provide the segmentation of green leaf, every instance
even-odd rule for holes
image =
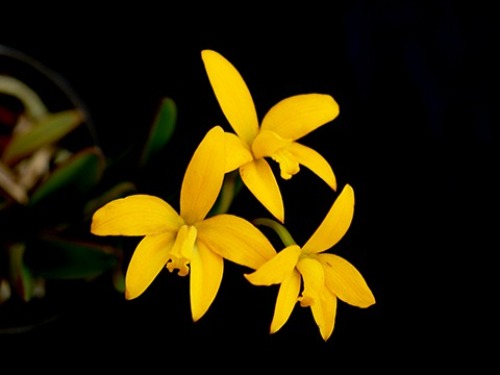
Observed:
[[[14,77],[6,75],[0,75],[0,93],[1,93],[13,96],[19,99],[23,103],[29,117],[37,119],[45,115],[48,111],[45,105],[37,93],[30,87],[21,81]]]
[[[177,111],[176,106],[173,100],[169,98],[164,98],[161,102],[160,106],[150,130],[148,138],[144,146],[140,162],[144,166],[150,159],[150,158],[160,151],[169,141],[174,131],[177,115]]]
[[[69,239],[65,239],[47,236],[34,243],[35,249],[30,249],[31,252],[36,254],[34,259],[28,263],[33,271],[37,276],[49,279],[92,279],[117,266],[121,257],[121,253],[116,248],[95,243]]]
[[[25,187],[20,184],[16,180],[16,176],[14,172],[0,161],[0,192],[5,194],[9,199],[21,204],[26,204],[29,199],[27,191]]]
[[[10,261],[10,276],[16,293],[26,302],[32,298],[34,289],[34,280],[32,275],[24,262],[24,256],[26,248],[25,243],[15,243],[8,245]]]
[[[235,197],[239,192],[243,185],[238,169],[225,175],[223,184],[218,197],[215,203],[207,216],[212,216],[218,214],[227,213]]]
[[[75,109],[46,115],[40,121],[36,123],[27,131],[15,133],[6,147],[2,158],[5,163],[10,165],[23,158],[29,155],[39,148],[49,145],[54,144],[81,124],[83,120],[83,116],[81,112]]]
[[[84,216],[90,216],[99,208],[110,201],[115,199],[124,197],[132,193],[138,192],[136,186],[132,182],[126,181],[118,183],[111,188],[92,200],[90,200],[85,204],[84,211]]]
[[[114,286],[115,290],[121,293],[125,293],[125,275],[123,271],[118,267],[116,267],[113,273],[112,281]]]
[[[98,183],[104,171],[105,165],[105,160],[103,155],[98,147],[90,147],[75,154],[54,170],[47,180],[33,193],[30,199],[29,205],[33,206],[46,197],[60,191],[62,189],[68,187],[73,188],[76,193],[83,193],[87,191]]]

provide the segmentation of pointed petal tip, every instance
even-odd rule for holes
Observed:
[[[364,300],[364,304],[358,307],[364,308],[367,308],[376,304],[376,300],[374,295],[370,288],[367,286],[368,292]]]
[[[199,306],[195,306],[193,305],[193,301],[191,301],[191,315],[193,323],[195,323],[199,321],[207,311],[208,309],[208,307],[204,309],[203,308],[199,308]]]
[[[252,279],[253,281],[253,273],[244,273],[243,275],[245,279],[249,282],[253,284]]]
[[[359,306],[361,308],[367,308],[371,306],[376,304],[376,300],[372,293],[370,297],[366,299],[364,304]]]
[[[134,290],[129,287],[130,288],[125,287],[125,293],[124,295],[126,300],[132,300],[137,298],[141,295],[143,294],[144,290],[142,291]]]
[[[221,125],[216,125],[212,127],[209,131],[210,132],[219,132],[219,133],[218,137],[223,136],[224,132],[224,131]]]
[[[322,98],[324,107],[327,112],[329,116],[329,120],[326,122],[330,122],[332,121],[338,117],[340,113],[340,108],[338,103],[332,95],[326,94],[318,94],[318,96]]]
[[[284,207],[283,205],[280,207],[267,207],[266,205],[267,210],[273,215],[275,219],[279,221],[280,223],[284,225],[285,223],[285,218]]]
[[[208,309],[202,312],[197,312],[192,311],[192,319],[193,323],[195,323],[199,321],[206,313],[208,310]]]
[[[216,52],[210,49],[205,49],[201,50],[201,55],[202,57],[206,57],[208,55],[213,54],[217,54]]]
[[[284,325],[285,323],[278,324],[273,320],[270,325],[269,328],[269,334],[273,335],[274,334],[278,332]]]
[[[269,212],[270,213],[274,216],[274,218],[278,220],[281,224],[285,224],[285,219],[284,206],[282,203],[280,207],[274,207],[268,204],[266,205],[264,205]]]
[[[131,300],[135,298],[136,297],[132,295],[129,290],[126,289],[125,292],[125,299],[127,300]]]
[[[215,60],[220,59],[228,62],[226,58],[219,52],[211,49],[204,49],[202,50],[201,51],[201,56],[203,61],[206,62],[210,59],[213,60]]]
[[[109,234],[104,231],[103,233],[101,222],[102,222],[102,216],[100,211],[99,210],[94,213],[90,225],[90,233],[97,236],[106,236]]]
[[[285,322],[280,323],[282,324],[278,324],[274,321],[273,321],[270,326],[269,329],[269,334],[271,335],[275,334],[284,326]]]
[[[333,191],[337,192],[338,187],[337,184],[336,180],[329,182],[328,184]]]
[[[96,226],[97,228],[95,221],[94,223],[94,218],[91,223],[90,228],[89,230],[91,234],[98,235],[98,231],[96,230]]]

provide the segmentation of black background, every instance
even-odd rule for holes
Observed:
[[[112,158],[145,134],[162,96],[173,98],[178,108],[178,126],[167,155],[144,180],[144,192],[157,194],[180,185],[183,170],[202,135],[216,123],[230,130],[211,90],[199,53],[205,48],[219,51],[237,67],[250,88],[260,119],[277,101],[299,93],[321,92],[332,95],[340,105],[340,117],[301,140],[331,161],[340,187],[351,183],[356,195],[355,219],[346,237],[332,250],[353,263],[362,272],[378,302],[366,310],[339,303],[335,331],[325,344],[320,337],[309,310],[297,306],[287,324],[275,335],[268,334],[277,289],[252,287],[241,276],[243,269],[227,263],[221,289],[209,312],[196,324],[190,318],[187,280],[167,273],[160,275],[143,296],[131,301],[99,288],[85,291],[58,320],[25,334],[1,336],[2,346],[16,348],[16,353],[34,353],[51,347],[44,360],[53,364],[62,349],[75,360],[120,366],[129,361],[158,365],[166,372],[174,363],[183,368],[202,366],[230,369],[235,360],[241,370],[264,360],[278,368],[282,362],[311,369],[324,360],[332,373],[341,366],[353,370],[364,368],[402,370],[438,366],[449,369],[467,363],[481,365],[494,357],[492,347],[486,344],[493,333],[495,268],[492,259],[498,247],[493,239],[498,148],[498,115],[495,109],[497,86],[497,27],[492,8],[443,0],[430,2],[373,2],[359,0],[334,2],[327,7],[304,6],[278,11],[252,5],[234,6],[215,13],[196,7],[189,12],[180,12],[169,5],[107,10],[80,6],[36,17],[17,10],[0,35],[0,43],[28,53],[65,77],[87,104],[103,151]],[[305,170],[283,185],[287,225],[299,244],[304,242],[321,221],[335,196]],[[251,215],[260,208],[244,191],[235,203],[234,212]]]

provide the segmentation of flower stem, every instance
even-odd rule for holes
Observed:
[[[287,247],[292,245],[296,245],[295,241],[288,231],[284,225],[272,219],[264,218],[259,218],[253,220],[254,225],[263,225],[268,227],[274,230],[280,238],[286,248]]]
[[[241,182],[238,171],[234,171],[226,174],[218,199],[211,212],[210,216],[217,214],[227,213],[235,197],[241,188]]]

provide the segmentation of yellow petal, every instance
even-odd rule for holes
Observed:
[[[277,181],[269,164],[265,159],[258,159],[244,165],[240,168],[240,174],[243,182],[250,191],[265,208],[276,218],[283,223],[284,221],[284,207],[282,198]]]
[[[203,316],[211,305],[215,298],[219,289],[222,280],[223,272],[223,258],[209,250],[203,243],[198,242],[197,247],[193,252],[191,260],[190,283],[190,294],[192,317],[194,323]]]
[[[222,214],[211,217],[196,225],[198,232],[198,242],[204,243],[209,249],[232,262],[254,269],[258,268],[265,262],[273,257],[276,253],[270,241],[253,224],[242,218],[232,215],[226,214]]]
[[[292,245],[279,252],[271,259],[263,264],[255,271],[249,274],[244,275],[253,285],[263,285],[267,286],[280,283],[284,280],[295,267],[301,254],[301,250],[299,246],[295,245]]]
[[[331,96],[322,94],[304,94],[290,97],[281,101],[271,108],[262,121],[261,130],[269,130],[275,132],[284,138],[296,140],[302,137],[321,126],[331,121],[337,117],[339,113],[339,106]]]
[[[270,334],[277,332],[288,320],[297,302],[299,293],[300,293],[301,279],[299,272],[294,269],[283,281],[280,286],[275,307],[273,318],[270,329]]]
[[[243,142],[241,138],[232,133],[225,132],[226,144],[226,162],[225,173],[230,172],[249,162],[253,160],[252,154],[248,145]]]
[[[203,220],[215,202],[222,186],[225,173],[225,139],[224,132],[220,126],[215,126],[208,132],[198,146],[186,170],[181,188],[180,199],[180,214],[187,224],[193,224],[201,220]]]
[[[219,53],[211,50],[202,50],[202,58],[207,74],[215,95],[224,114],[233,129],[239,137],[243,139],[246,144],[250,145],[258,131],[259,123],[252,97],[248,88],[241,75],[232,64]]]
[[[297,270],[301,273],[304,283],[304,289],[300,298],[301,307],[309,306],[320,303],[325,287],[323,267],[318,260],[310,258],[302,258],[297,264]],[[318,308],[321,308],[319,304]]]
[[[326,289],[324,291],[324,296],[321,301],[321,305],[319,309],[315,304],[311,306],[313,317],[320,331],[320,333],[324,341],[326,342],[331,335],[333,331],[335,323],[337,304],[337,300],[336,296]]]
[[[126,299],[132,299],[138,297],[143,293],[156,277],[160,271],[164,268],[169,258],[169,249],[173,246],[176,236],[176,232],[165,232],[158,235],[153,235],[147,236],[139,243],[132,256],[128,266],[125,279],[126,292]]]
[[[102,236],[112,235],[135,236],[140,236],[157,233],[165,231],[176,231],[183,224],[183,220],[175,210],[166,202],[159,198],[148,195],[132,195],[127,197],[118,199],[111,201],[100,208],[93,214],[91,225],[91,233]]]
[[[282,137],[278,134],[272,131],[260,131],[256,137],[252,144],[252,150],[253,154],[256,159],[265,157],[269,157],[276,153],[279,149],[284,148],[290,146],[293,141],[290,139],[286,139]]]
[[[375,303],[375,297],[360,272],[350,263],[346,260],[336,255],[324,253],[318,255],[318,260],[322,263],[325,274],[325,282],[328,289],[340,299],[345,302],[354,306],[365,308]]]
[[[324,157],[314,150],[301,144],[294,142],[289,146],[289,150],[299,163],[309,169],[318,176],[330,186],[334,190],[338,189],[337,188],[336,178],[332,169],[329,163]]]
[[[330,248],[340,241],[347,231],[352,221],[354,209],[354,193],[352,187],[347,184],[337,198],[321,224],[302,248],[305,253],[316,253],[324,251]]]

